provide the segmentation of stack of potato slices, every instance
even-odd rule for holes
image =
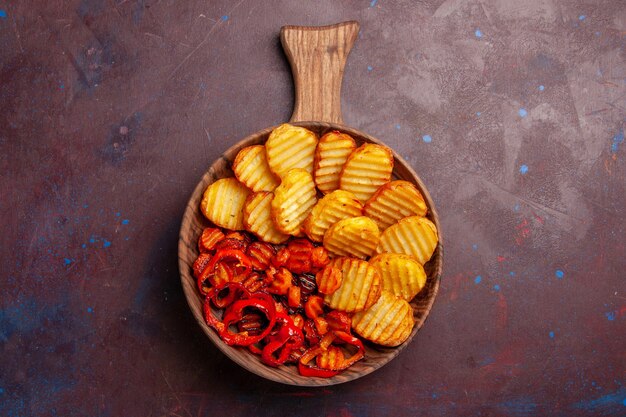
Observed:
[[[206,189],[201,204],[202,213],[215,225],[232,230],[247,230],[266,243],[283,244],[292,237],[305,237],[325,247],[334,258],[317,276],[318,285],[323,291],[324,301],[330,308],[349,313],[352,317],[352,328],[358,335],[374,343],[386,346],[398,346],[408,338],[414,325],[413,311],[409,303],[425,286],[427,277],[423,265],[429,261],[438,244],[438,233],[434,224],[425,217],[428,211],[424,198],[414,184],[401,180],[392,180],[394,161],[391,150],[378,144],[366,143],[357,147],[353,137],[336,131],[330,132],[318,139],[316,134],[302,127],[284,124],[272,131],[265,144],[246,147],[239,152],[232,167],[236,178],[219,179]]]

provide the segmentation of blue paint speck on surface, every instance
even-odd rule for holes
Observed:
[[[64,258],[64,265],[67,266],[71,264],[72,262],[72,260],[68,258]]]
[[[601,32],[600,31],[596,31],[595,34],[596,36],[600,36],[601,34]]]
[[[478,38],[482,38],[483,34],[480,29],[476,29],[475,32],[475,36]]]
[[[554,332],[552,331],[549,332],[549,337],[552,338],[556,337],[555,336]]]
[[[509,274],[512,278],[513,277],[517,275],[516,274],[514,271],[510,271]]]
[[[433,399],[434,399],[438,398],[437,394],[434,393],[431,395]]]
[[[525,175],[528,171],[529,170],[528,166],[524,164],[523,166],[522,164],[519,170],[519,172],[523,175]]]
[[[476,116],[479,117],[481,116],[481,112],[476,112]]]
[[[581,15],[577,18],[581,21],[582,21],[586,19],[586,16],[585,15]]]
[[[90,243],[95,243],[96,241],[97,240],[93,237],[92,236],[89,240]]]
[[[92,307],[88,307],[87,310],[88,313],[93,313],[94,309]]]
[[[556,278],[561,279],[564,277],[564,272],[562,270],[558,269],[555,272],[555,274]]]
[[[513,210],[517,212],[518,211],[520,210],[520,205],[518,204],[516,204],[513,209]]]
[[[103,244],[103,248],[107,248],[111,246],[111,242],[105,239]]]
[[[88,208],[88,204],[84,204],[83,207],[84,208]]]
[[[472,247],[473,250],[477,250],[478,249],[478,245],[477,244],[473,244]]]
[[[618,415],[616,406],[626,406],[626,387],[620,387],[617,391],[594,399],[581,401],[572,405],[574,408],[581,409],[591,413],[595,413],[595,415]]]
[[[475,284],[479,284],[482,280],[482,278],[479,274],[478,276],[476,276],[474,280]]]
[[[116,217],[120,217],[121,215],[120,211],[119,213],[118,211],[115,215]]]
[[[604,314],[609,321],[614,321],[616,317],[616,316],[615,312],[608,312]]]
[[[371,0],[370,3],[370,7],[372,7],[376,6],[378,0]]]
[[[493,289],[496,291],[500,291],[500,286],[497,284],[493,286]]]
[[[83,243],[81,246],[83,249],[87,247],[87,245]]]
[[[59,87],[60,89],[64,89],[64,85],[62,82]]]
[[[373,69],[373,67],[368,65],[367,67],[367,71],[372,71]]]
[[[623,128],[620,132],[613,137],[613,141],[611,147],[611,152],[613,153],[617,153],[620,143],[621,145],[624,141],[624,133]]]
[[[227,15],[223,15],[222,17],[221,15],[221,20],[224,21],[225,21],[229,20],[229,16]]]
[[[131,222],[127,219],[125,219],[120,222],[124,225],[127,225]]]
[[[7,17],[7,12],[4,10],[0,10],[0,18],[6,19]]]
[[[539,85],[538,90],[540,91],[544,91],[545,88],[544,85]]]
[[[423,137],[422,138],[425,143],[431,143],[432,141],[432,137],[429,135],[423,135]]]
[[[523,118],[527,116],[527,110],[523,108],[520,108],[518,112],[519,116]]]
[[[625,406],[626,406],[626,398],[624,398],[622,402],[622,405]]]
[[[401,129],[401,125],[400,124],[396,124],[395,127],[398,131],[399,130]]]

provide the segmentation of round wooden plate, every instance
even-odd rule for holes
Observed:
[[[339,384],[364,376],[383,366],[405,349],[425,322],[437,294],[442,271],[443,253],[443,243],[440,224],[433,202],[424,184],[405,160],[395,153],[394,178],[410,181],[415,184],[423,195],[429,209],[427,217],[434,222],[439,232],[439,243],[430,261],[424,265],[427,276],[425,288],[411,301],[416,324],[408,340],[399,347],[387,348],[367,343],[365,358],[342,373],[331,378],[317,378],[300,376],[295,366],[270,367],[261,363],[260,359],[245,349],[227,346],[205,322],[202,310],[203,299],[197,289],[191,266],[198,255],[197,242],[201,232],[209,223],[202,214],[199,207],[203,192],[209,184],[221,178],[235,176],[230,168],[239,150],[247,146],[265,143],[274,126],[252,134],[230,148],[210,167],[194,190],[188,203],[183,217],[179,240],[179,266],[183,288],[191,310],[202,329],[221,351],[244,368],[262,377],[285,384],[304,386],[318,386]],[[282,43],[293,70],[296,89],[296,102],[290,123],[308,128],[320,136],[331,130],[337,130],[348,134],[354,138],[358,145],[367,142],[385,145],[382,141],[342,124],[339,97],[345,61],[359,30],[358,22],[347,22],[325,27],[303,27],[285,26],[281,31]]]

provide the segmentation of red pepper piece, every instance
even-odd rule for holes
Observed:
[[[319,368],[316,366],[308,366],[301,363],[303,362],[298,362],[298,370],[300,375],[308,377],[314,377],[329,378],[339,374],[339,371],[329,370]]]
[[[221,288],[216,288],[216,290],[212,292],[210,298],[212,303],[218,308],[225,308],[231,304],[237,299],[250,297],[250,293],[242,284],[233,282],[228,282]]]
[[[304,307],[306,316],[312,319],[316,318],[318,316],[323,313],[323,309],[324,301],[320,296],[314,296],[310,296],[306,302]]]
[[[232,346],[247,346],[259,342],[269,334],[275,325],[276,319],[276,313],[273,299],[262,297],[256,295],[252,298],[238,300],[231,304],[224,313],[223,322],[223,328],[219,335],[225,343]],[[250,335],[247,331],[236,333],[232,333],[228,327],[235,324],[243,318],[243,313],[244,309],[256,309],[265,315],[268,320],[268,324],[266,328],[258,334],[254,335]]]
[[[315,327],[314,323],[312,319],[308,319],[304,321],[303,327],[303,331],[307,341],[310,346],[314,346],[320,342],[320,336],[317,331]]]
[[[266,338],[268,341],[262,352],[261,360],[268,365],[277,367],[285,363],[291,355],[292,351],[302,346],[304,341],[304,337],[302,332],[293,322],[290,317],[283,313],[278,313],[276,322],[279,328],[275,333],[271,334]],[[278,353],[277,357],[274,353]]]
[[[198,278],[198,287],[201,293],[207,294],[208,288],[206,280],[211,281],[216,286],[220,286],[227,282],[232,281],[235,277],[243,279],[250,273],[251,267],[251,261],[241,250],[233,249],[223,249],[217,251],[208,264],[202,273]],[[218,264],[226,263],[231,267],[222,266],[218,272]]]

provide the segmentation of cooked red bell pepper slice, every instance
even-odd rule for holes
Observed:
[[[303,362],[298,362],[298,370],[300,375],[308,377],[314,377],[329,378],[339,374],[340,371],[328,370],[320,368],[316,366],[308,366],[301,363]]]
[[[261,358],[264,363],[276,367],[285,363],[289,358],[292,351],[302,346],[304,341],[304,336],[301,330],[295,325],[290,317],[283,313],[278,313],[276,322],[279,328],[276,332],[272,332],[266,339],[268,342],[262,352]],[[278,352],[277,356],[273,355]]]
[[[222,340],[229,345],[243,346],[247,346],[258,342],[264,338],[270,333],[274,326],[276,321],[276,314],[275,305],[271,296],[265,297],[258,297],[262,294],[255,294],[252,298],[237,300],[228,307],[224,313],[223,322],[223,330],[219,333]],[[251,335],[246,331],[237,333],[233,333],[228,329],[231,325],[235,324],[242,319],[245,308],[253,308],[258,310],[266,316],[268,320],[268,324],[266,328],[257,335]]]
[[[215,286],[221,286],[225,282],[233,280],[235,276],[244,278],[251,272],[251,261],[245,253],[237,249],[223,249],[217,251],[213,256],[198,278],[198,287],[201,293],[208,294],[209,288],[206,284],[207,279],[210,281],[219,271],[218,276],[211,283]],[[218,266],[223,263],[231,263],[234,268],[222,266],[218,272]]]

